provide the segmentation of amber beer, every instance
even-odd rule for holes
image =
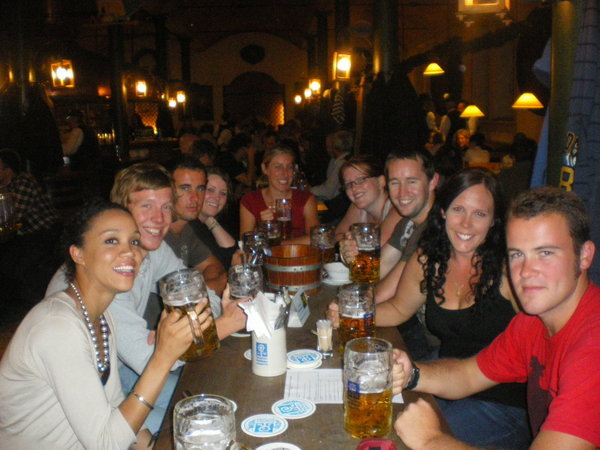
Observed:
[[[372,250],[359,250],[358,254],[350,266],[350,278],[354,283],[369,284],[374,284],[379,281],[380,265],[380,247]]]
[[[340,318],[338,334],[340,346],[340,354],[341,352],[343,355],[345,344],[352,339],[362,337],[375,337],[375,331],[374,314],[370,313],[357,317],[350,317],[341,315]]]
[[[335,261],[335,247],[328,248],[318,247],[322,263],[325,264],[330,263]]]
[[[203,340],[204,342],[197,343],[193,341],[190,346],[180,358],[182,361],[196,361],[210,356],[219,348],[220,342],[218,337],[214,318],[209,327],[202,332]],[[165,309],[169,312],[176,310],[182,314],[191,315],[191,317],[196,317],[195,306],[198,304],[187,302],[180,305],[165,304]],[[199,326],[196,321],[194,325]]]
[[[372,393],[368,393],[356,392],[360,390],[356,383],[349,382],[345,390],[344,401],[344,428],[352,437],[361,439],[369,437],[384,437],[391,431],[392,421],[392,390],[388,389],[382,392]]]
[[[280,223],[281,227],[281,238],[284,240],[290,239],[292,236],[292,222],[291,218],[287,217],[280,217],[276,219]]]

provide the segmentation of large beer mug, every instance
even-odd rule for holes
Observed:
[[[361,283],[374,284],[379,280],[380,262],[380,232],[379,228],[376,224],[368,223],[357,223],[350,226],[350,231],[357,244],[358,250],[358,254],[354,260],[350,265],[350,279],[356,283]]]
[[[243,251],[249,255],[249,262],[254,265],[262,265],[264,258],[264,249],[269,247],[266,235],[261,231],[251,231],[243,234],[242,239]]]
[[[267,221],[262,221],[258,223],[258,230],[264,234],[267,239],[268,247],[271,247],[280,245],[282,238],[281,229],[281,225],[279,221],[275,220],[271,220]]]
[[[253,266],[246,264],[239,264],[230,267],[228,274],[228,282],[230,289],[230,300],[237,300],[256,296],[258,292],[263,290],[263,276],[261,268],[257,266]]]
[[[208,300],[207,288],[201,273],[194,269],[182,269],[171,273],[163,277],[159,282],[160,291],[166,311],[178,310],[187,317],[192,331],[193,341],[188,349],[180,358],[185,361],[193,361],[210,356],[220,345],[214,320],[207,329],[202,333],[195,308],[198,303],[204,299]]]
[[[292,236],[292,199],[277,199],[275,203],[275,213],[277,221],[279,221],[281,225],[281,235],[283,240],[290,239]]]
[[[339,309],[339,327],[338,331],[340,347],[340,352],[343,353],[345,344],[352,339],[362,337],[375,337],[375,304],[373,296],[373,289],[371,285],[348,284],[338,288],[337,298]]]
[[[234,409],[233,403],[227,398],[215,395],[202,394],[185,398],[175,405],[173,415],[173,430],[175,449],[180,450],[186,449],[219,450],[230,449],[235,442],[236,432]]]
[[[392,344],[385,340],[370,337],[354,339],[347,343],[344,355],[343,381],[344,387],[344,429],[355,438],[380,437],[386,436],[391,430],[392,422],[392,371],[393,363]]]
[[[319,249],[323,265],[335,261],[335,246],[336,242],[335,237],[335,227],[323,225],[311,227],[310,233],[311,245]]]

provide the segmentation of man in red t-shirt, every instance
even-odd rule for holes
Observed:
[[[504,332],[476,356],[462,360],[442,360],[414,365],[404,352],[396,351],[397,375],[395,385],[449,399],[462,398],[500,383],[528,382],[528,409],[534,440],[531,448],[593,449],[600,445],[600,289],[588,280],[587,270],[592,263],[595,247],[590,239],[589,222],[583,203],[575,194],[547,187],[528,191],[520,195],[510,207],[507,225],[508,260],[512,284],[524,311],[515,317]],[[421,400],[409,405],[397,418],[394,429],[409,448],[466,448],[467,445],[444,433],[440,418],[427,402]]]

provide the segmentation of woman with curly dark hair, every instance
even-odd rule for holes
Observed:
[[[376,322],[378,326],[392,326],[401,324],[426,304],[425,320],[428,330],[440,340],[439,357],[450,358],[464,358],[476,354],[504,330],[518,309],[505,272],[506,248],[504,230],[505,204],[500,185],[495,176],[485,169],[471,167],[451,177],[441,188],[419,243],[420,250],[406,265],[394,297],[388,301],[377,305]],[[524,385],[512,384],[496,387],[462,400],[437,400],[455,436],[473,445],[512,448],[527,447],[530,439],[526,412]]]

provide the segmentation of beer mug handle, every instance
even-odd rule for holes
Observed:
[[[188,319],[191,328],[193,340],[195,344],[199,347],[204,347],[204,339],[196,311],[192,308],[192,309],[188,310],[186,315]]]

